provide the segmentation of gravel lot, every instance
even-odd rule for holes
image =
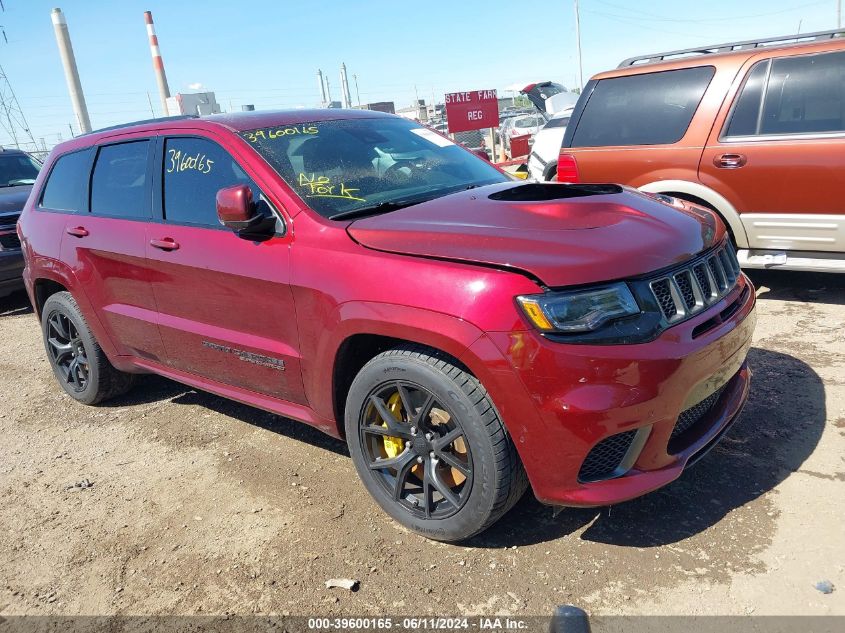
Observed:
[[[593,613],[845,614],[845,277],[801,274],[757,274],[759,323],[750,359],[754,373],[751,398],[740,421],[717,449],[668,488],[627,504],[597,510],[553,509],[538,504],[529,494],[496,527],[464,546],[437,544],[408,533],[383,515],[359,484],[344,444],[308,427],[155,377],[145,377],[130,395],[94,409],[75,404],[56,385],[45,358],[37,322],[23,293],[0,301],[0,486],[0,614],[432,614],[549,614],[556,604],[575,603]],[[358,591],[324,588],[329,577],[360,580]],[[813,586],[826,579],[836,588],[827,595]]]

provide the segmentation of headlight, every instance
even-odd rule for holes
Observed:
[[[581,333],[594,331],[609,321],[623,317],[639,314],[641,310],[625,282],[611,285],[583,291],[561,292],[551,292],[535,295],[526,295],[517,297],[517,301],[531,322],[540,330],[546,332]]]

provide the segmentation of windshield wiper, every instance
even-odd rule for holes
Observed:
[[[374,205],[340,212],[328,217],[332,220],[346,219],[363,216],[390,212],[411,206],[425,201],[428,199],[417,199],[413,200],[386,201]]]
[[[336,220],[345,219],[394,211],[439,198],[460,191],[464,191],[476,188],[480,186],[476,184],[465,185],[455,189],[438,192],[437,195],[419,198],[393,201],[386,201],[371,206],[354,209],[337,213],[328,218],[332,220]]]

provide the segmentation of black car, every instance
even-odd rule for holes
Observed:
[[[0,147],[0,299],[23,287],[22,273],[24,265],[20,242],[16,232],[16,223],[40,170],[40,163],[23,151],[12,149],[4,149]]]

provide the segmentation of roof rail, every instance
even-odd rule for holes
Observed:
[[[200,116],[188,114],[186,115],[180,115],[154,118],[129,122],[107,127],[97,129],[85,134],[93,134],[108,131],[116,130],[137,125],[184,120],[191,119],[196,119]]]
[[[830,30],[762,39],[748,40],[679,50],[633,57],[626,59],[619,64],[618,68],[630,67],[635,65],[653,63],[663,61],[669,58],[677,58],[698,55],[707,55],[768,46],[808,43],[812,41],[831,39],[838,37],[845,37],[845,29]]]

